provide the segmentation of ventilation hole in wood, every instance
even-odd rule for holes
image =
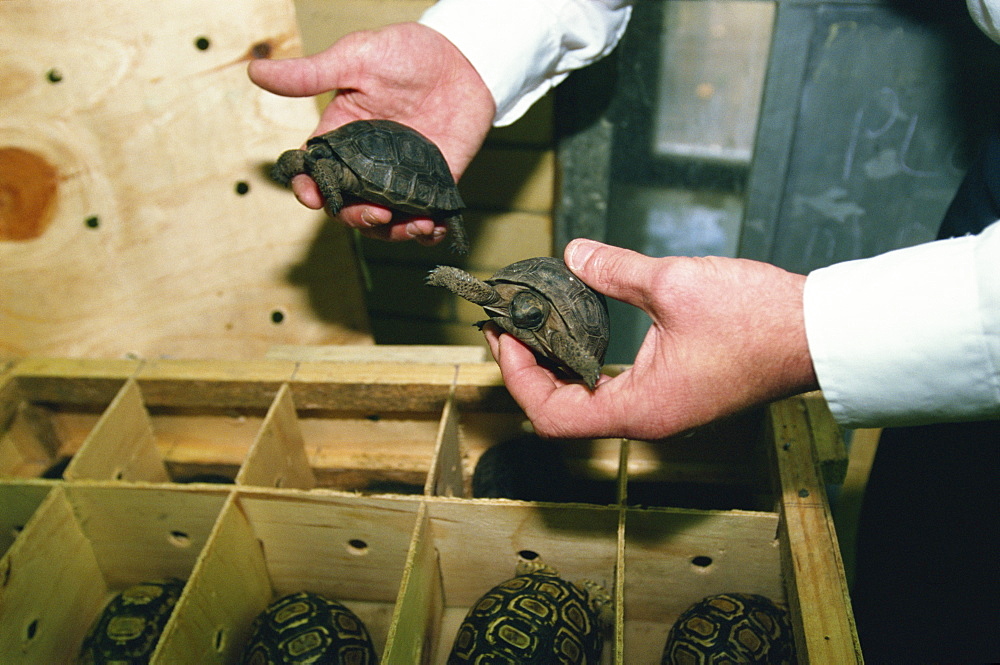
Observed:
[[[539,556],[537,552],[530,550],[522,550],[517,553],[520,559],[526,561],[533,561],[539,558]]]
[[[63,76],[61,72],[57,69],[54,68],[49,70],[46,74],[46,79],[51,83],[58,83],[63,80]]]
[[[202,36],[196,38],[194,42],[195,47],[199,50],[205,51],[209,48],[211,44],[209,38]]]
[[[272,310],[270,317],[272,323],[276,324],[280,324],[284,321],[285,317],[285,313],[280,310]]]
[[[32,640],[36,636],[38,628],[38,619],[34,619],[28,623],[25,629],[25,639],[28,641]]]
[[[122,480],[124,477],[124,470],[122,469],[116,469],[113,475],[113,479],[116,480]]]
[[[172,545],[179,548],[188,548],[191,544],[191,540],[188,534],[182,531],[177,530],[173,530],[168,535],[167,541]]]
[[[246,194],[250,191],[250,185],[245,181],[238,181],[235,186],[235,191],[238,195],[242,196]]]
[[[692,557],[691,564],[698,569],[705,569],[712,565],[713,561],[711,557],[703,555]]]
[[[224,649],[226,644],[226,634],[225,630],[220,628],[215,633],[213,639],[213,644],[216,651],[221,653]]]
[[[252,58],[259,59],[269,58],[272,51],[272,47],[270,43],[265,40],[254,45],[253,46],[250,51]]]
[[[88,216],[84,221],[85,227],[92,229],[96,229],[100,226],[100,222],[99,217],[95,216]]]
[[[359,539],[350,539],[347,544],[347,551],[351,554],[358,556],[368,554],[368,544],[366,541]]]

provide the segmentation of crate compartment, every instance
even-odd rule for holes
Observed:
[[[257,409],[208,404],[197,408],[191,407],[148,405],[144,391],[134,379],[129,379],[104,411],[64,473],[67,479],[118,480],[156,482],[188,482],[192,480],[214,479],[231,482],[245,457],[263,420],[263,414]]]
[[[40,379],[33,380],[23,377],[9,377],[0,386],[0,477],[13,478],[61,478],[66,466],[79,449],[125,380],[64,377],[56,381]]]
[[[433,556],[424,556],[424,564],[434,566],[429,577],[432,582],[439,577],[442,596],[439,628],[433,644],[427,646],[426,662],[440,664],[446,662],[459,626],[470,608],[484,593],[497,584],[514,576],[517,563],[521,558],[541,560],[554,568],[566,579],[575,582],[590,579],[602,585],[613,595],[616,580],[617,542],[619,510],[595,506],[468,501],[457,499],[433,498],[426,501],[428,523],[423,535],[423,546],[433,551]],[[604,662],[612,662],[615,641],[613,628],[606,633]]]
[[[9,549],[52,488],[53,484],[27,481],[16,481],[0,483],[0,547],[0,558]]]
[[[679,615],[693,603],[709,595],[728,592],[759,593],[779,603],[785,603],[785,591],[777,532],[779,521],[778,513],[738,511],[710,511],[654,508],[624,510],[623,576],[624,663],[659,663],[669,630]]]
[[[153,663],[193,662],[233,663],[242,652],[253,618],[274,600],[286,594],[306,590],[343,602],[363,620],[380,655],[384,652],[420,502],[404,498],[392,499],[295,492],[258,492],[250,489],[234,492],[193,575],[177,612],[179,618],[168,626]]]
[[[737,416],[720,420],[680,435],[657,441],[629,441],[627,449],[627,500],[628,505],[725,510],[774,510],[775,500],[769,477],[770,462],[765,427],[766,411],[752,410]]]
[[[42,663],[66,662],[75,656],[89,627],[112,596],[127,587],[146,580],[167,577],[188,578],[226,498],[216,493],[134,486],[123,492],[120,487],[81,484],[54,487],[0,563],[0,653],[23,662]]]

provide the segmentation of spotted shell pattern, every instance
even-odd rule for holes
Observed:
[[[112,599],[92,626],[85,638],[76,661],[77,665],[129,665],[147,663],[183,589],[184,581],[172,579],[146,581],[127,588]]]
[[[376,665],[378,659],[369,634],[363,623],[350,609],[338,602],[310,592],[299,592],[284,596],[271,604],[255,619],[251,627],[250,636],[241,663],[245,665],[268,665],[275,663],[290,665],[321,665],[331,664],[354,665]]]
[[[728,593],[706,597],[683,612],[670,630],[662,658],[663,665],[715,665],[745,663],[765,663],[773,665],[790,665],[795,662],[793,635],[788,613],[766,597],[757,594]]]
[[[580,587],[563,579],[548,567],[522,573],[496,586],[482,596],[470,610],[461,625],[448,660],[448,665],[472,664],[511,665],[572,664],[591,665],[599,662],[603,644],[602,628],[599,615],[592,605],[589,597]]]

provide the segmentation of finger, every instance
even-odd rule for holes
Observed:
[[[438,226],[431,219],[406,219],[371,227],[358,227],[360,232],[367,237],[392,242],[415,240],[424,245],[435,245],[446,235],[446,227]]]
[[[323,199],[314,181],[308,176],[304,174],[300,174],[293,177],[291,186],[294,193],[299,202],[309,208],[317,210],[323,208]]]
[[[363,230],[379,227],[392,222],[393,212],[388,208],[365,202],[346,205],[337,216],[343,222],[349,226]]]
[[[578,238],[568,244],[564,253],[564,260],[571,271],[592,288],[610,297],[645,309],[646,302],[651,286],[656,282],[657,260],[629,250],[586,239]]]
[[[531,350],[511,335],[502,334],[490,344],[508,390],[517,403],[524,409],[536,432],[541,436],[551,438],[576,438],[593,436],[598,433],[618,431],[619,425],[612,412],[613,391],[593,392],[580,383],[568,383],[559,379],[550,371],[538,365]]]
[[[337,81],[338,73],[334,71],[323,71],[319,65],[316,56],[278,60],[260,59],[251,61],[248,66],[248,75],[254,83],[265,90],[282,96],[297,97],[312,96],[335,89],[338,86],[328,87]],[[323,67],[330,66],[330,63],[323,63]]]

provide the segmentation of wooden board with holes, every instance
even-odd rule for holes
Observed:
[[[233,358],[260,357],[274,344],[371,343],[369,326],[351,243],[345,229],[297,203],[292,194],[269,181],[265,168],[284,150],[298,146],[315,126],[318,113],[312,100],[283,98],[261,91],[248,80],[245,67],[252,58],[296,56],[301,49],[292,0],[242,0],[221,4],[198,1],[135,3],[118,0],[98,4],[14,0],[0,4],[0,356],[46,355],[112,357],[124,355]]]

